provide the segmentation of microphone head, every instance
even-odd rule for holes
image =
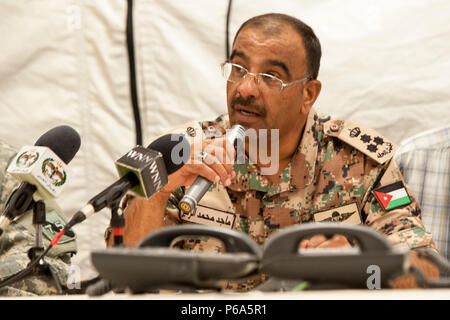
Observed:
[[[153,142],[146,148],[138,145],[116,161],[115,165],[120,177],[128,176],[131,179],[136,180],[129,192],[137,196],[147,199],[157,192],[168,183],[168,176],[176,171],[189,161],[190,153],[190,144],[184,136],[179,134],[168,134],[159,138]]]
[[[153,150],[160,152],[162,154],[166,169],[169,175],[180,169],[185,164],[189,161],[190,157],[190,143],[183,134],[167,134],[152,142],[147,148]]]
[[[49,199],[58,196],[64,187],[68,178],[67,165],[73,158],[79,149],[81,142],[80,136],[75,130],[68,126],[58,126],[44,133],[36,142],[34,146],[25,146],[19,151],[14,159],[9,164],[7,171],[20,181],[28,183],[36,187],[40,198],[45,199]]]
[[[59,158],[67,164],[71,161],[80,148],[81,143],[81,139],[78,133],[71,127],[66,125],[62,125],[49,130],[45,133],[36,141],[35,146],[42,146],[50,148]]]

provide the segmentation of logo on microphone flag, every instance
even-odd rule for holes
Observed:
[[[399,181],[384,187],[378,189],[373,191],[375,196],[384,210],[391,210],[411,203],[411,200],[402,181]]]
[[[6,171],[21,181],[25,181],[37,186],[39,192],[39,196],[44,199],[50,199],[59,195],[64,187],[68,177],[67,166],[51,149],[45,146],[24,146],[18,153],[7,169]]]
[[[39,151],[38,153],[36,149],[32,149],[24,152],[17,157],[16,163],[18,167],[27,168],[31,167],[39,158]]]

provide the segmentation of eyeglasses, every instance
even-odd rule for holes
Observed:
[[[308,81],[312,79],[311,77],[305,77],[301,79],[286,83],[280,79],[275,76],[265,73],[251,73],[245,68],[240,65],[229,62],[225,62],[221,64],[222,76],[228,81],[234,83],[238,83],[246,79],[248,75],[254,76],[256,82],[259,86],[261,82],[270,89],[277,90],[281,92],[284,88],[297,83],[302,82]]]

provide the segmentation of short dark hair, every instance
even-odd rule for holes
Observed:
[[[275,34],[280,32],[279,25],[275,27],[274,22],[282,22],[294,28],[302,38],[306,53],[307,64],[307,68],[309,75],[312,79],[317,79],[320,67],[321,49],[320,41],[315,34],[312,28],[297,18],[285,14],[275,13],[268,13],[251,18],[243,23],[238,30],[233,41],[233,45],[239,33],[246,27],[264,27],[264,30],[270,33]]]

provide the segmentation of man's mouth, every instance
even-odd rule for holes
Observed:
[[[253,110],[248,108],[238,106],[234,109],[238,112],[246,116],[260,116],[260,114]]]
[[[251,99],[245,99],[241,97],[238,97],[232,100],[231,105],[232,116],[235,122],[243,125],[250,126],[257,122],[266,117],[266,111],[264,106],[259,104]]]

